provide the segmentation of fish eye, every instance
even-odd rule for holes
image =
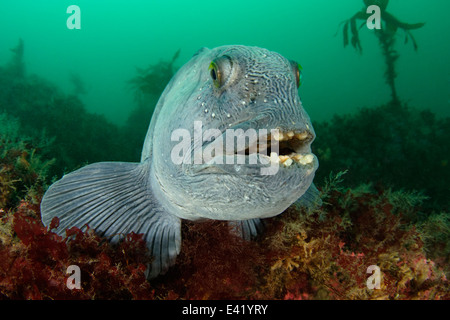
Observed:
[[[296,84],[298,89],[302,83],[301,81],[302,79],[302,69],[303,69],[301,65],[300,64],[296,62],[291,60],[290,63],[294,73],[296,80]]]
[[[227,56],[223,56],[215,59],[210,63],[209,67],[210,75],[212,79],[213,83],[216,88],[221,88],[226,84],[229,77],[231,73],[232,63],[231,58]]]
[[[220,71],[214,61],[212,61],[209,67],[211,77],[215,86],[215,87],[219,88],[220,87],[221,79],[222,78],[221,75]]]

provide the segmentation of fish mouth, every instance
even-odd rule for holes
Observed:
[[[211,141],[207,138],[202,146],[203,158],[201,163],[195,163],[186,170],[192,174],[225,174],[274,175],[278,170],[271,172],[276,167],[282,170],[303,175],[312,173],[318,166],[317,157],[311,151],[311,144],[316,136],[311,127],[307,125],[294,129],[282,129],[278,126],[274,129],[252,129],[248,122],[243,125],[231,126]],[[270,170],[262,174],[261,170]]]
[[[277,128],[267,135],[262,137],[255,143],[249,145],[243,150],[235,152],[237,154],[249,156],[255,153],[259,155],[259,157],[267,160],[272,164],[279,164],[285,167],[289,167],[294,164],[302,165],[303,166],[313,163],[315,156],[310,151],[310,145],[314,138],[314,134],[308,130],[284,130]]]

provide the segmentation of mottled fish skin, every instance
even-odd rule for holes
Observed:
[[[218,128],[222,130],[236,127],[260,129],[280,128],[286,131],[295,130],[299,132],[309,131],[313,134],[310,119],[302,107],[290,61],[278,54],[261,48],[238,46],[226,46],[211,50],[203,49],[184,66],[173,79],[164,93],[159,104],[144,145],[149,147],[154,140],[152,148],[144,148],[142,160],[151,159],[154,177],[154,186],[165,191],[165,199],[174,206],[171,211],[180,218],[194,220],[204,218],[220,220],[239,220],[270,217],[281,213],[307,190],[312,181],[317,164],[316,158],[312,166],[282,169],[274,176],[255,174],[251,174],[251,168],[244,166],[229,166],[227,174],[216,174],[208,172],[206,168],[196,175],[194,165],[175,165],[171,160],[170,151],[178,142],[171,141],[171,133],[178,128],[186,128],[194,137],[193,126],[194,121],[201,121],[205,130],[209,128]],[[222,90],[214,87],[208,69],[210,62],[222,56],[229,56],[233,62],[233,74],[228,87]],[[311,140],[304,147],[304,153],[310,153]]]
[[[309,117],[303,108],[298,93],[296,71],[292,62],[279,54],[258,47],[236,46],[223,46],[211,50],[204,48],[198,51],[175,75],[165,89],[155,109],[146,137],[140,163],[127,163],[113,162],[92,164],[65,176],[49,188],[42,201],[41,208],[43,223],[47,226],[55,215],[61,218],[59,232],[63,233],[66,228],[74,226],[83,227],[86,223],[102,234],[118,239],[117,234],[125,234],[130,232],[143,233],[154,259],[148,277],[154,277],[166,271],[174,262],[181,248],[181,219],[196,220],[208,219],[229,220],[246,239],[261,230],[260,219],[278,215],[300,198],[306,199],[308,189],[315,193],[312,183],[318,164],[317,158],[312,154],[310,146],[315,136]],[[295,146],[295,154],[308,155],[307,161],[300,161],[291,166],[280,165],[275,175],[262,175],[258,164],[173,163],[171,152],[180,141],[173,141],[172,133],[178,129],[185,129],[191,138],[199,135],[194,130],[194,122],[202,123],[202,130],[217,129],[224,134],[227,129],[278,129],[283,133],[304,135]],[[214,85],[211,72],[211,61],[223,61],[222,77],[226,78],[221,86]],[[199,144],[202,151],[209,146],[207,141],[191,141]],[[217,157],[234,156],[217,153]],[[193,159],[194,150],[190,150]]]

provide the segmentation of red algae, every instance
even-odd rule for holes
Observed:
[[[323,205],[311,209],[299,208],[293,205],[281,215],[265,221],[266,229],[259,237],[248,242],[233,233],[228,223],[219,221],[183,222],[182,229],[183,240],[181,251],[176,263],[166,274],[151,280],[146,279],[145,271],[151,259],[142,234],[121,235],[119,243],[112,244],[88,227],[85,231],[71,227],[63,237],[53,232],[59,222],[56,217],[47,229],[41,223],[39,205],[45,185],[39,174],[39,163],[28,166],[32,152],[23,153],[17,146],[4,153],[1,162],[0,181],[7,192],[2,193],[0,213],[0,299],[302,299],[450,299],[449,284],[444,272],[446,257],[440,256],[446,252],[440,244],[437,251],[430,252],[430,244],[445,243],[445,228],[430,242],[432,232],[438,225],[433,219],[431,224],[418,227],[404,218],[414,215],[417,206],[407,205],[412,202],[398,200],[412,195],[388,190],[373,191],[368,188],[348,189],[336,187],[339,177],[321,187]],[[79,266],[80,289],[69,289],[67,282],[72,273],[67,273],[69,266]],[[366,283],[371,274],[366,271],[371,265],[380,269],[379,289],[370,289]],[[10,155],[18,153],[20,161]]]
[[[350,191],[334,191],[323,206],[309,211],[292,207],[278,217],[268,220],[265,233],[253,241],[245,241],[232,233],[226,222],[212,221],[184,224],[182,251],[175,266],[164,275],[149,281],[144,274],[149,257],[142,235],[127,234],[119,244],[113,245],[101,238],[90,229],[84,232],[76,228],[67,230],[67,237],[59,236],[50,230],[58,225],[56,219],[48,229],[40,223],[38,207],[23,200],[15,210],[1,211],[0,280],[1,298],[6,299],[450,299],[449,283],[440,267],[426,256],[420,232],[413,226],[404,226],[401,215],[392,213],[393,208],[386,193],[377,194],[373,193],[354,194]],[[66,272],[69,265],[78,265],[81,271],[81,289],[68,289],[66,283],[69,276]],[[372,265],[379,266],[381,273],[380,289],[369,289],[367,268]],[[326,218],[318,218],[324,209]]]

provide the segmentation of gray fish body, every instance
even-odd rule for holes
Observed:
[[[256,235],[261,226],[260,219],[278,215],[298,199],[314,196],[315,189],[312,182],[319,161],[311,152],[310,145],[315,136],[310,120],[303,108],[298,94],[299,72],[297,65],[278,54],[261,48],[240,46],[225,46],[213,49],[201,49],[177,73],[166,87],[155,109],[146,137],[140,163],[127,163],[113,162],[92,164],[67,175],[51,186],[43,198],[41,209],[43,223],[47,226],[55,215],[60,218],[60,232],[71,226],[83,227],[87,224],[99,232],[116,240],[118,235],[131,232],[144,233],[147,244],[154,258],[149,277],[153,277],[165,271],[174,263],[181,246],[181,219],[194,220],[210,219],[231,221],[245,238]],[[262,174],[263,169],[276,168],[273,174]],[[252,140],[245,134],[258,133],[257,140]]]

